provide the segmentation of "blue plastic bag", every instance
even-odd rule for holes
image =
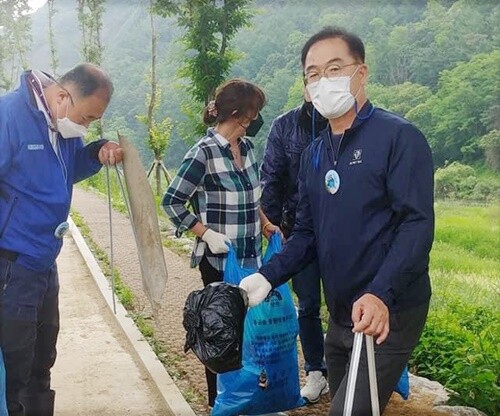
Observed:
[[[264,302],[257,306],[249,309],[245,321],[243,345],[243,369],[217,375],[217,388],[218,392],[212,412],[212,416],[256,415],[266,413],[284,411],[305,405],[300,393],[298,359],[296,341],[298,333],[297,314],[288,285],[284,284],[271,292]],[[238,263],[234,250],[230,248],[224,273],[224,282],[238,284],[243,278],[256,271],[242,269]],[[281,250],[281,236],[277,233],[271,237],[263,262],[268,262],[273,254]]]
[[[6,375],[4,363],[2,350],[0,348],[0,416],[8,416],[7,406],[6,401]]]
[[[409,380],[408,370],[408,366],[405,366],[405,367],[394,391],[398,393],[405,400],[407,400],[409,396],[410,391]]]

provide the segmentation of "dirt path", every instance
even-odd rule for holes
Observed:
[[[164,306],[155,322],[155,337],[163,342],[167,347],[169,360],[174,363],[177,370],[170,374],[198,415],[203,416],[208,415],[208,410],[203,403],[207,393],[203,368],[193,354],[183,354],[185,334],[182,324],[182,311],[186,297],[191,291],[202,287],[201,280],[198,271],[190,268],[188,257],[180,256],[165,248],[169,278],[164,298]],[[123,215],[115,212],[113,216],[114,232],[114,252],[115,264],[125,284],[132,289],[143,312],[147,315],[151,313],[143,291],[134,239],[129,220]],[[89,227],[92,239],[107,253],[109,253],[109,227],[107,203],[104,196],[75,187],[73,199],[73,208],[82,216]],[[442,416],[446,414],[432,411],[432,398],[416,394],[404,403],[396,394],[391,400],[383,416]],[[326,396],[318,404],[288,412],[289,416],[305,416],[324,415],[328,413],[329,401]]]
[[[56,392],[56,416],[114,416],[118,415],[143,416],[171,415],[160,395],[156,387],[136,360],[135,353],[107,306],[92,278],[72,238],[66,236],[63,250],[58,260],[58,265],[60,280],[60,301],[61,327],[58,344],[58,357],[53,371],[52,384]]]

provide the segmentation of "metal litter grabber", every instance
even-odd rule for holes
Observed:
[[[353,407],[354,397],[362,346],[363,338],[363,333],[357,331],[354,336],[353,350],[348,377],[344,407],[343,416],[351,416]],[[366,347],[371,400],[372,416],[380,416],[380,412],[378,396],[378,391],[376,373],[374,347],[372,336],[366,335]]]

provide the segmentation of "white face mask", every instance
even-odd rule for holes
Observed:
[[[56,124],[57,130],[63,138],[68,139],[66,138],[83,137],[87,134],[87,128],[70,120],[67,116],[69,104],[69,99],[68,104],[66,111],[66,115],[63,119],[58,118],[59,105],[57,108],[57,117]]]
[[[312,103],[318,112],[324,117],[328,119],[334,119],[340,117],[349,111],[355,103],[355,98],[350,91],[350,80],[356,73],[359,68],[350,76],[341,76],[332,78],[322,77],[320,80],[307,85],[307,90],[311,98]]]

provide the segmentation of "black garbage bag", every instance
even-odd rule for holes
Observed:
[[[247,309],[248,300],[245,292],[237,286],[221,282],[210,284],[203,289],[194,291],[189,294],[184,307],[183,325],[187,332],[184,350],[186,352],[192,349],[201,362],[214,373],[224,373],[242,368],[242,352],[244,321]]]

